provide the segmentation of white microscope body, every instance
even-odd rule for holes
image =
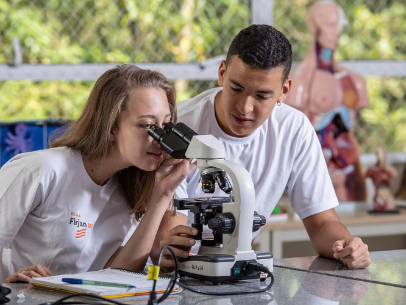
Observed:
[[[246,169],[236,163],[226,160],[224,145],[218,139],[211,135],[199,135],[183,123],[174,124],[170,122],[165,125],[163,129],[154,124],[149,128],[148,133],[169,154],[174,158],[181,159],[187,158],[196,160],[202,179],[202,185],[204,193],[213,193],[216,181],[222,190],[229,194],[233,190],[233,196],[212,198],[208,197],[198,198],[175,199],[175,205],[180,209],[187,209],[194,213],[194,223],[191,225],[198,229],[198,234],[193,238],[202,240],[202,244],[197,255],[182,260],[179,267],[179,275],[211,281],[216,284],[223,281],[262,278],[260,271],[273,272],[273,258],[271,253],[265,252],[256,252],[251,249],[252,232],[256,231],[266,223],[266,218],[254,212],[255,202],[255,189],[250,175]],[[207,224],[212,229],[214,236],[213,240],[202,239],[203,224]],[[233,183],[230,187],[226,173]]]
[[[195,135],[190,142],[185,154],[187,158],[196,159],[197,165],[200,171],[221,169],[225,171],[231,179],[233,187],[234,199],[222,204],[222,214],[231,213],[234,218],[234,230],[229,234],[223,234],[223,242],[222,246],[201,246],[197,256],[192,256],[180,263],[180,275],[184,275],[210,281],[216,283],[228,280],[235,280],[251,278],[244,269],[244,262],[256,262],[266,266],[272,273],[273,269],[273,261],[272,254],[267,252],[254,252],[251,247],[255,201],[255,189],[250,175],[246,169],[239,164],[226,160],[224,145],[216,138],[211,135]]]

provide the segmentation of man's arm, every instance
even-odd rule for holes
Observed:
[[[303,219],[303,223],[314,246],[319,255],[330,258],[336,258],[340,260],[351,269],[367,268],[371,262],[367,245],[363,243],[361,239],[357,237],[351,237],[351,235],[345,226],[340,221],[334,209],[332,209],[313,215]]]

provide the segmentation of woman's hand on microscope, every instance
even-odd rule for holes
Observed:
[[[191,237],[199,232],[195,228],[183,225],[178,225],[167,232],[160,241],[159,245],[161,249],[164,245],[170,245],[178,259],[178,261],[183,258],[187,258],[192,247],[197,242]],[[161,260],[160,266],[164,271],[169,272],[174,269],[174,262],[172,256],[168,250],[164,250]]]
[[[156,172],[154,185],[151,198],[149,207],[156,202],[159,202],[161,198],[165,198],[172,199],[174,193],[177,188],[180,184],[191,172],[195,170],[197,166],[196,163],[192,163],[192,159],[175,159],[171,157],[166,157],[162,162]]]

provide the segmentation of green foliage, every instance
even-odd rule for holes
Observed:
[[[0,62],[5,63],[12,59],[12,37],[17,36],[20,40],[23,51],[23,61],[29,63],[45,63],[45,64],[62,62],[79,63],[86,52],[86,49],[81,47],[76,44],[70,44],[70,36],[60,35],[60,31],[64,28],[63,22],[51,11],[47,10],[43,11],[35,10],[32,7],[21,5],[20,1],[10,1],[0,0],[0,42],[5,51],[0,53]]]
[[[13,59],[11,42],[13,36],[19,37],[23,52],[24,63],[73,63],[168,62],[187,62],[200,61],[226,53],[233,37],[243,28],[251,24],[250,0],[151,0],[147,1],[133,0],[0,0],[0,63],[4,64]],[[406,52],[406,1],[360,0],[351,1],[337,0],[343,7],[350,26],[343,31],[335,56],[337,60],[376,60],[389,59],[404,60]],[[17,82],[10,81],[0,83],[0,121],[35,120],[52,118],[73,119],[77,117],[92,87],[93,82]],[[378,145],[385,144],[391,151],[406,150],[404,96],[406,84],[404,79],[368,77],[367,82],[371,106],[361,112],[358,128],[356,134],[364,152],[373,152]],[[274,25],[288,37],[292,44],[295,61],[305,58],[311,38],[306,28],[306,12],[314,0],[274,0]],[[188,98],[217,85],[216,81],[192,81],[176,80],[178,101]]]
[[[0,54],[0,63],[6,63],[12,60],[12,36],[18,36],[22,47],[24,63],[53,63],[162,62],[181,62],[200,61],[226,53],[229,43],[239,30],[249,25],[250,21],[249,0],[182,0],[174,1],[156,0],[146,1],[124,0],[116,1],[94,0],[0,0],[0,44],[5,47]],[[0,84],[0,121],[31,119],[57,118],[70,119],[77,117],[90,92],[93,82],[14,82],[10,81]],[[188,82],[180,80],[175,82],[178,92],[178,100],[187,98],[199,92],[198,88],[189,86]]]
[[[1,100],[0,105],[1,121],[34,120],[59,119],[74,119],[78,117],[86,101],[94,82],[81,82],[77,81],[73,82],[55,82],[9,81],[0,83],[0,92]]]
[[[353,60],[366,59],[389,60],[405,60],[406,46],[404,43],[406,40],[406,24],[404,21],[406,14],[406,8],[405,4],[395,3],[380,10],[379,12],[373,13],[367,5],[361,3],[356,5],[352,9],[352,14],[348,14],[347,18],[350,24],[349,28],[344,31],[340,38],[338,51],[336,55],[337,60]]]
[[[357,137],[360,143],[367,151],[372,152],[378,147],[383,145],[391,148],[391,151],[406,151],[406,108],[404,106],[406,83],[406,79],[390,78],[386,79],[378,77],[370,77],[366,78],[369,97],[373,97],[370,101],[370,106],[361,111],[360,123],[356,132]],[[397,101],[402,101],[402,103],[397,103]]]
[[[187,62],[201,60],[226,53],[229,42],[241,29],[249,25],[250,19],[249,1],[227,0],[182,0],[174,1],[156,0],[146,1],[124,0],[115,1],[101,0],[61,0],[0,0],[0,43],[8,48],[5,53],[0,54],[0,62],[4,63],[11,59],[11,41],[13,36],[19,37],[24,53],[24,62],[36,63],[125,62]],[[226,44],[220,43],[224,40]]]

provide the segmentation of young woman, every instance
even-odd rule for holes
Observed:
[[[176,108],[174,88],[161,73],[140,69],[132,65],[123,65],[107,71],[97,80],[80,117],[66,128],[62,133],[51,138],[50,149],[19,154],[3,166],[0,172],[0,282],[28,281],[33,277],[49,276],[54,274],[75,273],[111,267],[119,267],[134,270],[143,269],[159,230],[165,230],[175,226],[167,222],[176,222],[176,217],[166,217],[175,189],[196,166],[188,161],[165,158],[162,148],[146,133],[151,124],[162,126],[169,121],[176,122]],[[135,224],[136,229],[123,247],[123,241],[130,229]]]

